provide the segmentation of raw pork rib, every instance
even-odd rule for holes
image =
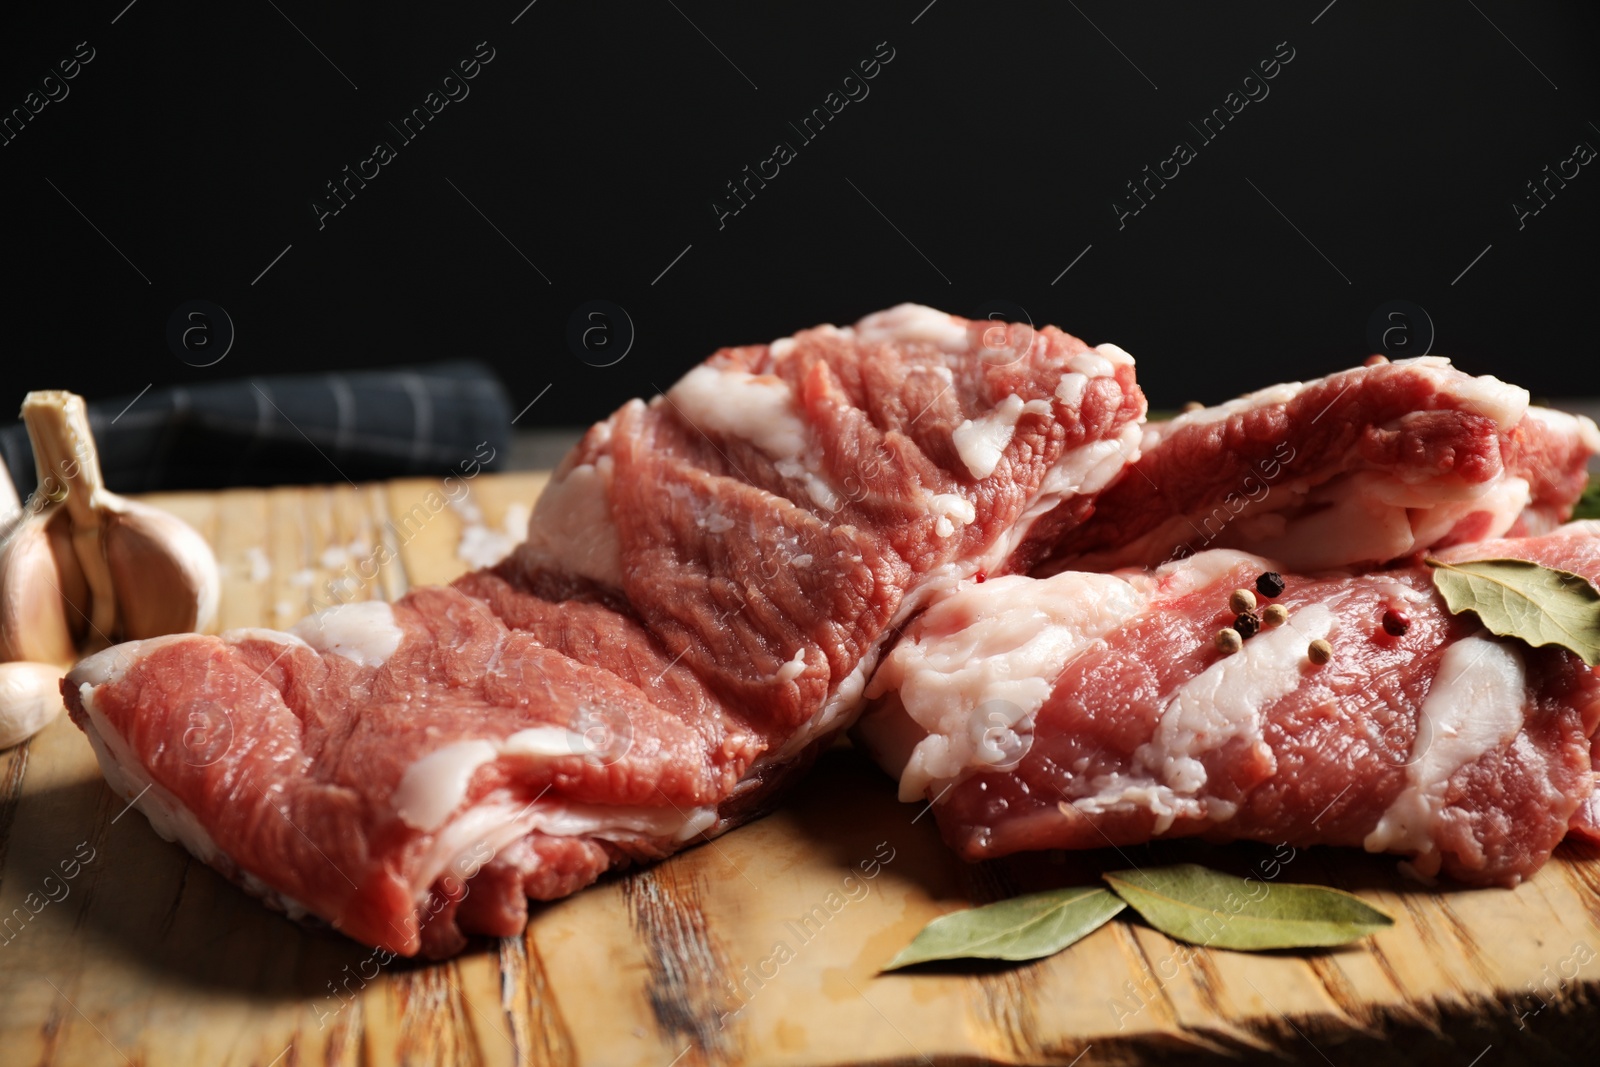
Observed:
[[[116,647],[81,662],[63,686],[74,719],[92,741],[109,784],[140,807],[158,831],[290,914],[314,913],[356,939],[402,954],[456,952],[466,933],[516,934],[526,922],[526,898],[559,898],[622,863],[661,857],[758,814],[786,778],[855,717],[882,643],[922,605],[979,572],[1004,573],[1031,539],[1054,538],[1136,452],[1144,406],[1130,357],[1110,344],[1094,349],[1056,329],[971,322],[906,304],[842,329],[825,325],[770,344],[722,350],[649,404],[633,401],[590,431],[556,473],[533,514],[528,541],[501,565],[400,599],[334,607],[283,633],[260,630],[171,637]]]
[[[1593,833],[1584,805],[1596,793],[1589,744],[1600,718],[1600,675],[1564,650],[1493,638],[1469,615],[1449,615],[1423,564],[1365,574],[1290,577],[1281,598],[1290,622],[1259,632],[1230,657],[1215,649],[1214,634],[1229,622],[1228,595],[1276,565],[1234,550],[1209,550],[1150,572],[1064,573],[1044,580],[1012,576],[972,585],[928,609],[885,661],[872,686],[886,697],[859,723],[856,734],[901,783],[902,800],[931,798],[945,839],[972,861],[1024,850],[1103,847],[1178,836],[1355,846],[1407,855],[1416,871],[1480,883],[1513,884],[1540,867],[1570,827]],[[1438,553],[1444,559],[1523,558],[1600,580],[1600,521],[1572,523],[1545,536],[1462,545]],[[1308,662],[1307,644],[1318,637],[1332,642],[1333,658],[1320,668]],[[1392,606],[1412,620],[1404,636],[1390,636],[1380,620]]]
[[[1585,483],[1587,459],[1600,449],[1600,433],[1589,418],[1529,407],[1527,391],[1494,378],[1465,375],[1437,356],[1358,367],[1315,381],[1274,386],[1220,405],[1147,426],[1140,460],[1094,503],[1094,514],[1057,543],[1040,573],[1157,564],[1209,548],[1236,548],[1268,556],[1292,570],[1385,563],[1433,547],[1512,534],[1543,533],[1567,519]]]

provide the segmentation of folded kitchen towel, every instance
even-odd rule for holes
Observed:
[[[470,360],[379,370],[297,376],[272,376],[163,389],[90,403],[89,413],[107,487],[122,492],[364,480],[413,475],[442,475],[499,467],[508,452],[511,412],[507,391],[487,366]],[[25,426],[19,422],[0,430],[0,453],[23,497],[38,483]]]

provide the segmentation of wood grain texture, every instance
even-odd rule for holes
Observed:
[[[1272,850],[1184,843],[1098,854],[1036,856],[972,867],[951,858],[921,806],[897,804],[890,783],[849,748],[830,750],[788,805],[769,817],[651,868],[619,874],[568,900],[536,906],[524,937],[476,944],[457,961],[379,963],[371,950],[268,911],[154,833],[105,788],[85,739],[64,719],[0,758],[0,1062],[7,1064],[327,1064],[638,1065],[642,1067],[875,1063],[1112,1064],[1206,1061],[1473,1064],[1589,1062],[1600,1032],[1600,853],[1568,844],[1536,878],[1515,890],[1431,892],[1403,881],[1385,859],[1326,849],[1297,852],[1280,877],[1348,888],[1396,917],[1395,927],[1351,949],[1299,955],[1190,950],[1137,923],[1116,920],[1054,959],[1016,966],[930,967],[878,977],[878,968],[937,914],[1045,886],[1091,883],[1100,869],[1190,859],[1245,870]],[[223,570],[222,626],[287,626],[310,608],[449,580],[466,568],[457,555],[463,521],[447,495],[465,485],[490,528],[538,495],[543,475],[484,476],[454,485],[425,481],[147,497],[192,522],[215,545]]]

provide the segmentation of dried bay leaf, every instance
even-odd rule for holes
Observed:
[[[991,904],[947,914],[930,922],[883,970],[890,971],[914,964],[938,960],[965,959],[1030,960],[1052,955],[1094,931],[1126,907],[1123,901],[1104,888],[1079,886],[1028,894]]]
[[[1452,613],[1474,612],[1487,629],[1498,636],[1516,637],[1531,646],[1558,645],[1578,655],[1590,667],[1600,666],[1600,592],[1584,577],[1524,560],[1496,559],[1449,562],[1429,558],[1434,582]]]
[[[1274,883],[1236,877],[1192,864],[1106,873],[1103,878],[1148,924],[1177,940],[1199,945],[1246,951],[1334,946],[1354,941],[1392,925],[1394,920],[1350,893],[1318,886]]]

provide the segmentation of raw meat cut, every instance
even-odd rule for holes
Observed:
[[[842,329],[826,325],[771,344],[722,350],[649,403],[633,401],[593,428],[554,474],[531,519],[527,542],[499,566],[386,603],[335,606],[284,633],[262,630],[170,637],[112,648],[80,663],[62,687],[74,719],[92,740],[107,780],[165,835],[288,913],[318,915],[353,937],[397,953],[451,954],[469,933],[516,934],[526,921],[526,898],[552,899],[586,885],[612,866],[661,857],[758,814],[820,747],[854,720],[882,644],[923,605],[978,573],[1003,574],[1059,535],[1136,452],[1144,406],[1129,356],[1109,344],[1094,349],[1056,329],[969,321],[906,304]]]
[[[870,695],[883,697],[857,726],[856,735],[900,782],[902,800],[930,800],[946,840],[971,861],[1024,850],[1103,847],[1181,836],[1355,846],[1407,855],[1415,871],[1480,883],[1514,884],[1541,865],[1572,824],[1591,833],[1595,786],[1590,747],[1600,716],[1600,675],[1566,650],[1494,638],[1470,615],[1450,615],[1422,563],[1369,573],[1286,576],[1287,623],[1262,629],[1231,656],[1218,651],[1213,637],[1232,620],[1228,594],[1277,564],[1236,550],[1216,549],[1149,571],[1067,572],[1045,579],[1012,576],[969,586],[925,611],[878,671]],[[1600,521],[1570,523],[1545,536],[1461,545],[1437,553],[1446,560],[1519,557],[1600,580]],[[1308,660],[1308,644],[1319,637],[1332,643],[1332,659],[1319,667]],[[1382,623],[1391,608],[1409,616],[1409,629],[1394,637]]]
[[[1294,570],[1381,564],[1430,548],[1511,534],[1543,533],[1569,518],[1585,481],[1587,460],[1600,449],[1600,433],[1589,418],[1529,407],[1527,392],[1491,377],[1470,377],[1436,356],[1355,368],[1310,382],[1277,385],[1226,403],[1147,426],[1140,459],[1094,502],[1093,517],[1070,530],[1053,549],[1039,573],[1157,564],[1210,548],[1235,548],[1265,555]]]

